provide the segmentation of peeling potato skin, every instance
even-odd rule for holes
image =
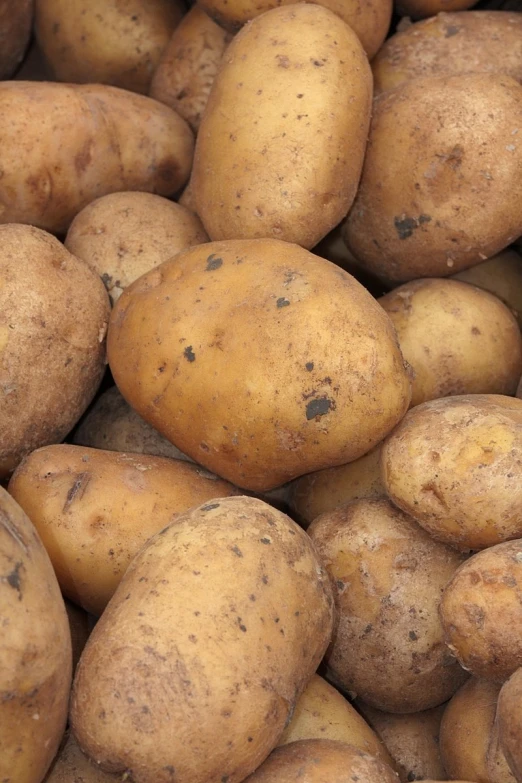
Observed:
[[[0,0],[0,79],[6,79],[11,77],[24,56],[30,37],[34,6],[34,0]]]
[[[522,756],[520,738],[522,721],[520,705],[522,704],[522,669],[518,668],[503,686],[499,695],[497,713],[499,740],[510,768],[516,780],[520,780],[522,773]]]
[[[381,475],[386,492],[394,504],[410,515],[435,538],[464,551],[483,549],[507,540],[522,537],[522,400],[500,395],[483,395],[473,394],[434,400],[412,408],[384,443],[381,454]]]
[[[457,552],[435,541],[412,520],[385,500],[364,499],[350,503],[315,520],[308,531],[334,583],[339,620],[326,660],[334,681],[372,706],[385,711],[402,713],[415,712],[440,705],[451,696],[467,676],[444,645],[443,629],[438,614],[438,607],[442,591],[463,559]],[[387,678],[379,676],[384,670]]]
[[[317,667],[331,638],[334,610],[330,581],[309,538],[292,520],[257,499],[240,497],[218,499],[180,515],[175,523],[150,540],[133,561],[114,596],[89,638],[76,674],[71,709],[72,728],[80,746],[107,772],[128,773],[138,783],[171,783],[173,766],[178,780],[193,783],[238,783],[260,765],[276,744],[303,689]]]
[[[0,680],[0,780],[10,783],[40,783],[52,761],[60,743],[66,724],[72,664],[71,639],[65,606],[48,556],[31,522],[7,492],[0,488],[0,613],[4,630],[0,642],[2,657]]]

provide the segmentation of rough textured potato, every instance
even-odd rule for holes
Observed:
[[[520,740],[522,721],[521,705],[522,701],[522,669],[519,668],[507,681],[499,693],[497,715],[500,743],[510,768],[517,781],[521,779],[522,773],[522,750]]]
[[[193,6],[185,16],[177,28],[163,54],[153,76],[150,89],[150,96],[174,109],[197,131],[214,80],[226,48],[232,36],[215,23],[199,6]]]
[[[111,192],[129,190],[149,191],[164,195],[172,195],[188,180],[193,154],[193,135],[187,123],[173,110],[147,97],[103,85],[68,85],[55,83],[11,81],[0,83],[0,167],[3,171],[0,187],[0,222],[30,223],[55,233],[64,233],[77,213],[94,199]]]
[[[396,329],[402,353],[414,371],[411,406],[436,398],[474,393],[514,395],[522,370],[522,337],[518,323],[510,310],[495,296],[483,290],[459,281],[442,279],[423,279],[402,285],[378,300],[388,314]]]
[[[376,445],[402,417],[409,403],[410,381],[388,317],[366,290],[346,272],[296,246],[274,240],[214,242],[188,250],[139,279],[122,294],[113,311],[108,340],[110,366],[121,393],[146,420],[193,459],[237,485],[255,491],[265,491],[305,473],[354,460]]]
[[[69,733],[54,762],[48,775],[45,779],[45,783],[112,783],[121,782],[122,778],[115,776],[103,771],[82,753],[73,736]]]
[[[10,77],[22,60],[29,41],[33,16],[34,0],[0,0],[0,79],[5,79]]]
[[[451,77],[427,77],[415,79],[381,95],[374,101],[374,113],[360,186],[344,227],[344,238],[355,257],[373,273],[386,280],[402,282],[416,278],[447,276],[480,262],[499,252],[522,233],[522,143],[518,142],[517,129],[522,127],[522,88],[513,78],[494,74],[462,74]]]
[[[371,105],[372,79],[367,59],[355,33],[338,17],[322,6],[304,3],[273,9],[252,20],[229,44],[227,55],[213,84],[197,138],[192,179],[196,210],[212,240],[268,237],[294,242],[308,248],[314,247],[345,216],[354,198],[361,172],[367,137]]]
[[[107,195],[88,204],[74,219],[67,234],[65,245],[69,251],[86,262],[102,277],[113,303],[119,298],[123,289],[140,276],[190,246],[208,242],[208,238],[198,217],[182,206],[159,196],[140,192],[120,192]]]
[[[489,259],[466,270],[460,272],[453,276],[454,278],[486,290],[498,297],[510,308],[517,319],[520,327],[522,324],[522,257],[513,249],[507,249]]]
[[[370,705],[389,712],[415,712],[436,706],[447,700],[467,676],[444,646],[443,628],[437,613],[441,592],[463,559],[452,549],[434,541],[412,520],[385,500],[366,499],[353,502],[317,518],[308,531],[335,585],[339,621],[326,661],[335,679],[344,689],[357,695]]]
[[[3,631],[0,640],[1,667],[0,682],[0,780],[15,783],[40,783],[44,776],[57,750],[65,728],[71,679],[71,641],[66,611],[49,558],[33,526],[22,510],[4,489],[0,488],[0,565],[2,576],[0,580],[0,613]]]
[[[173,772],[187,783],[218,783],[225,777],[232,783],[239,783],[259,765],[277,743],[296,701],[319,664],[330,639],[333,622],[333,602],[329,580],[306,533],[284,515],[259,500],[241,497],[218,499],[178,516],[175,523],[149,541],[133,560],[111,602],[93,630],[77,670],[73,691],[71,717],[73,730],[81,747],[106,771],[129,774],[138,783],[171,783]]]
[[[81,608],[70,601],[65,600],[65,606],[69,622],[71,637],[72,649],[73,671],[74,672],[91,630],[91,621],[88,614]]]
[[[36,0],[35,29],[38,43],[58,80],[67,82],[108,84],[141,93],[147,93],[154,72],[173,31],[183,15],[183,3],[179,0]]]
[[[148,539],[172,521],[175,515],[212,498],[235,494],[235,488],[195,465],[148,455],[137,455],[105,451],[70,445],[58,445],[36,450],[21,463],[9,483],[9,491],[31,518],[47,549],[63,593],[93,614],[100,615],[116,589],[131,560]]]
[[[395,504],[409,514],[435,538],[463,550],[482,549],[512,538],[522,537],[522,401],[498,395],[469,395],[431,401],[412,409],[383,444],[381,456],[382,480],[387,493]]]
[[[419,19],[435,15],[443,11],[450,12],[455,12],[468,9],[477,4],[478,0],[396,0],[395,7],[398,13],[404,16],[408,16],[414,19]]]
[[[105,367],[105,336],[109,315],[109,301],[101,281],[85,264],[74,257],[54,238],[36,228],[19,225],[0,226],[0,431],[0,478],[6,478],[25,454],[42,445],[62,440],[87,408],[101,380]]]

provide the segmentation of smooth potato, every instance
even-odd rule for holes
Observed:
[[[30,39],[34,7],[34,0],[0,0],[0,79],[5,79],[11,77],[23,58]]]
[[[453,276],[453,278],[476,286],[490,292],[499,298],[510,308],[517,319],[519,326],[522,326],[522,256],[515,250],[510,248],[503,251],[489,259],[478,264]]]

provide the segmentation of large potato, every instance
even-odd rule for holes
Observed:
[[[73,256],[53,237],[38,229],[22,225],[0,225],[0,407],[0,478],[6,478],[25,455],[37,447],[62,440],[87,408],[97,389],[105,369],[105,337],[109,316],[109,301],[102,283],[95,273]]]
[[[239,486],[256,491],[268,490],[302,474],[356,459],[377,444],[403,416],[409,403],[410,383],[390,320],[371,295],[346,272],[294,245],[269,239],[210,243],[191,249],[164,263],[126,289],[113,310],[108,345],[110,366],[120,391],[137,412],[192,459]]]
[[[10,77],[21,62],[29,42],[33,17],[34,0],[0,0],[0,79],[5,79]]]
[[[435,538],[463,550],[482,549],[512,538],[522,538],[522,400],[498,395],[469,395],[430,401],[411,410],[383,444],[381,460],[382,478],[387,494],[398,507],[412,516]]]
[[[74,684],[71,713],[73,731],[81,747],[105,770],[120,774],[126,771],[136,783],[172,783],[173,774],[185,783],[239,783],[263,761],[279,739],[298,698],[317,667],[331,638],[333,619],[333,602],[329,580],[307,535],[287,517],[256,498],[220,498],[178,516],[175,523],[149,541],[132,562],[109,605],[92,632],[79,665]]]
[[[212,240],[267,237],[289,241],[311,248],[341,221],[352,204],[361,173],[370,116],[372,85],[371,71],[365,54],[354,32],[338,17],[322,6],[304,3],[273,9],[257,17],[238,34],[229,45],[226,57],[213,84],[197,138],[192,179],[196,210]]]
[[[453,277],[488,291],[498,297],[510,308],[517,319],[520,326],[522,326],[522,257],[515,249],[506,249],[493,257],[455,275]]]
[[[499,740],[510,768],[516,780],[520,780],[522,776],[522,748],[521,744],[522,724],[522,669],[518,668],[503,686],[499,694],[497,714],[499,736]]]
[[[443,629],[438,614],[441,592],[463,560],[453,549],[436,542],[412,520],[385,500],[362,499],[322,515],[313,522],[308,531],[335,585],[339,621],[326,661],[335,681],[348,691],[356,694],[370,705],[389,712],[415,712],[436,706],[447,700],[467,676],[444,646]]]
[[[173,195],[188,180],[193,154],[193,135],[187,123],[173,110],[147,97],[104,85],[69,85],[45,82],[0,82],[0,168],[3,173],[0,182],[0,222],[29,223],[55,233],[64,233],[79,210],[96,198],[115,191],[140,190],[166,195]]]
[[[0,615],[2,622],[2,634],[0,638],[1,671],[0,676],[0,780],[10,783],[41,783],[60,743],[66,724],[72,664],[71,639],[65,606],[49,558],[33,526],[22,510],[4,489],[0,488]]]
[[[425,77],[412,80],[376,97],[368,146],[359,191],[344,226],[344,237],[354,256],[372,272],[386,280],[402,282],[417,278],[447,276],[487,259],[504,248],[522,233],[522,145],[516,136],[522,124],[522,88],[513,78],[496,74],[468,74],[447,77]]]

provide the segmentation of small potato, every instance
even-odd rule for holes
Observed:
[[[504,302],[512,311],[522,328],[522,256],[513,249],[507,249],[489,259],[466,270],[457,273],[453,278],[476,286],[492,293]]]
[[[71,733],[68,733],[44,783],[121,783],[122,779],[103,771],[82,753]]]
[[[449,12],[453,12],[462,11],[470,8],[477,4],[478,0],[396,0],[395,5],[396,10],[400,15],[410,17],[414,19],[420,19],[432,16],[444,11]]]
[[[482,549],[513,538],[522,538],[522,400],[498,395],[480,395],[476,394],[435,400],[420,405],[410,411],[383,444],[381,455],[382,480],[387,494],[397,506],[410,515],[435,538],[464,551]]]
[[[140,192],[120,192],[107,195],[90,203],[74,218],[64,242],[69,251],[84,261],[100,275],[114,304],[127,286],[136,279],[164,261],[191,246],[208,242],[208,238],[198,217],[182,206],[159,196]]]
[[[30,38],[33,16],[34,0],[0,0],[0,80],[11,77],[24,56]]]
[[[512,773],[517,781],[522,778],[522,748],[520,739],[522,731],[522,669],[518,668],[503,686],[499,694],[497,714],[499,736],[499,740]]]
[[[474,286],[454,280],[438,279],[425,279],[411,282],[398,287],[379,300],[395,327],[403,355],[414,371],[411,407],[436,398],[472,393],[514,395],[522,370],[522,337],[518,323],[510,310],[495,296]]]

